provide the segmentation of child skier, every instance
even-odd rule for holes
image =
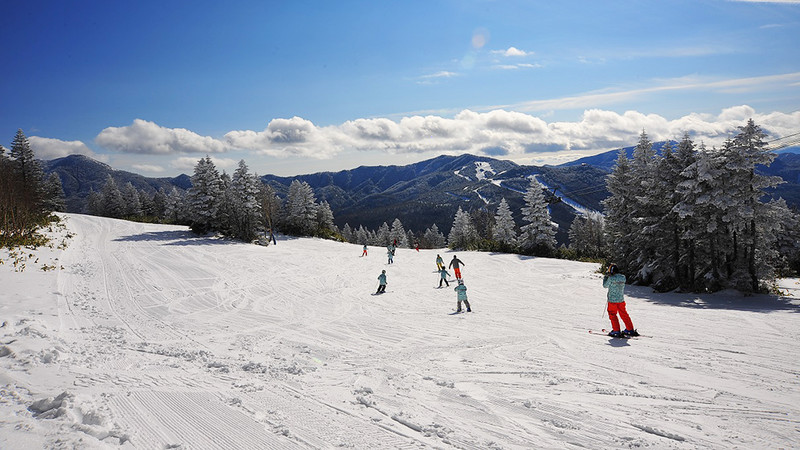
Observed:
[[[393,264],[393,260],[394,252],[389,248],[387,251],[388,263],[386,264]]]
[[[467,295],[466,293],[467,289],[462,279],[458,279],[458,285],[454,289],[457,293],[457,308],[456,312],[462,312],[461,306],[462,300],[466,307],[466,312],[471,312],[471,308],[469,303],[467,299]]]
[[[364,244],[363,247],[363,251],[361,256],[363,257],[368,255],[368,248],[366,244]]]
[[[436,262],[437,268],[437,270],[441,271],[444,267],[444,264],[443,260],[441,256],[437,254]]]
[[[378,276],[379,284],[378,289],[376,293],[377,294],[385,293],[386,285],[387,285],[386,272],[385,270],[382,270],[382,273]]]
[[[461,265],[465,264],[454,255],[449,266],[451,268],[453,268],[455,273],[456,279],[461,279],[460,265]]]
[[[439,271],[440,276],[439,287],[440,289],[442,286],[442,282],[444,282],[449,288],[449,283],[447,279],[450,275],[443,266],[442,266]]]
[[[624,290],[626,282],[625,275],[618,273],[618,268],[615,264],[611,264],[608,268],[608,272],[603,279],[603,287],[608,288],[607,298],[608,302],[607,310],[612,324],[612,330],[608,335],[612,337],[639,336],[639,334],[634,328],[631,320],[626,310],[626,305],[624,299]],[[625,331],[620,331],[620,323],[617,317],[618,312],[626,326]]]

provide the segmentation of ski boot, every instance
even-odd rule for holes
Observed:
[[[616,338],[623,338],[624,336],[622,332],[617,330],[615,330],[608,333],[608,336]]]
[[[641,335],[634,329],[632,330],[625,329],[622,333],[627,336],[636,337]]]

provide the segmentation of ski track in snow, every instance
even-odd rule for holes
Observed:
[[[652,339],[618,340],[589,335],[586,330],[608,327],[603,290],[594,264],[490,253],[458,252],[474,313],[449,315],[457,305],[453,286],[436,290],[435,255],[451,260],[451,250],[400,250],[390,266],[381,253],[360,259],[361,247],[316,239],[282,239],[276,246],[264,247],[193,235],[184,227],[142,224],[80,215],[64,215],[75,237],[59,256],[62,268],[54,272],[17,274],[0,265],[0,278],[8,288],[0,307],[0,448],[306,448],[679,448],[787,448],[795,445],[800,427],[800,394],[796,344],[798,300],[759,296],[744,299],[733,293],[699,296],[688,294],[653,294],[647,288],[628,287],[628,308],[638,329]],[[388,293],[372,296],[381,269],[388,271]],[[725,307],[742,300],[748,307]]]

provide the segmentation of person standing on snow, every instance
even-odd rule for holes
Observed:
[[[378,276],[379,284],[378,289],[376,293],[377,294],[385,293],[386,286],[387,284],[386,271],[382,269],[382,273]]]
[[[442,286],[442,282],[444,282],[449,288],[449,283],[447,279],[450,275],[443,266],[441,266],[439,272],[440,276],[439,287],[440,289]]]
[[[364,244],[363,247],[363,251],[361,256],[363,257],[368,255],[368,248],[366,244]]]
[[[471,312],[471,308],[469,303],[467,299],[467,293],[466,295],[467,288],[464,284],[464,282],[462,279],[458,279],[458,285],[454,289],[457,294],[457,313],[462,311],[461,307],[461,303],[464,302],[467,312]]]
[[[391,248],[388,248],[387,251],[388,260],[388,264],[393,264],[393,259],[394,253]]]
[[[607,309],[612,326],[612,330],[608,335],[612,337],[639,336],[639,333],[634,329],[632,321],[626,310],[626,304],[624,300],[624,290],[626,282],[626,276],[618,272],[618,268],[616,264],[611,264],[608,268],[608,272],[603,279],[603,287],[608,289],[607,298],[608,304]],[[621,317],[626,326],[626,330],[620,331],[620,323],[617,314]]]
[[[443,260],[441,256],[437,254],[436,262],[437,268],[437,270],[441,271],[444,267],[444,264]]]
[[[462,261],[458,259],[456,255],[454,255],[449,266],[451,268],[453,268],[455,273],[456,279],[461,279],[460,265],[465,265]]]

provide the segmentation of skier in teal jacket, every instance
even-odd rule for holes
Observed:
[[[626,281],[626,276],[618,272],[618,268],[615,264],[611,264],[608,268],[608,272],[603,279],[603,287],[608,289],[607,297],[608,303],[607,309],[612,325],[612,330],[608,335],[612,337],[623,337],[623,335],[638,336],[639,334],[634,328],[630,317],[626,310],[626,304],[624,300],[624,292]],[[626,330],[620,331],[620,323],[617,314],[621,317],[626,326]]]
[[[440,289],[442,286],[442,282],[444,282],[449,288],[449,283],[447,279],[450,275],[444,267],[441,267],[439,271],[440,276],[439,287]]]
[[[456,312],[460,312],[462,311],[461,307],[461,303],[464,302],[467,312],[471,312],[470,304],[467,299],[467,293],[466,295],[467,288],[464,284],[463,279],[458,279],[458,285],[454,289],[457,293],[457,308]]]
[[[377,294],[385,293],[386,285],[387,287],[387,282],[386,271],[382,269],[382,273],[378,276],[379,284],[378,289],[376,293]]]

